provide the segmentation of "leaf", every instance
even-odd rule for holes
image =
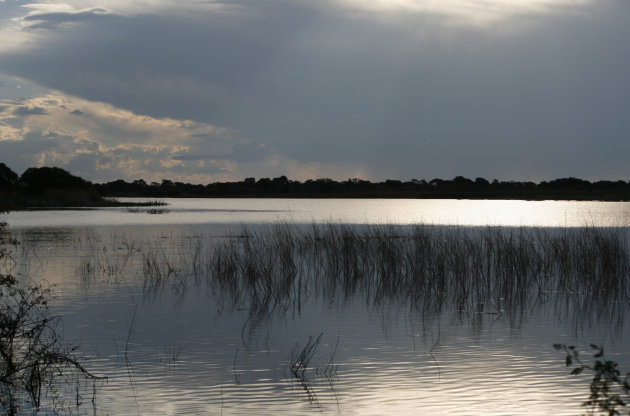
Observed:
[[[571,373],[571,375],[578,375],[582,373],[584,369],[583,367],[577,367],[579,368],[575,368]]]
[[[567,355],[565,362],[566,362],[566,366],[571,366],[572,364],[572,357],[569,355]]]

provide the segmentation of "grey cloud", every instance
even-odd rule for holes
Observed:
[[[0,142],[0,146],[3,162],[9,165],[15,172],[20,173],[24,171],[28,168],[36,165],[37,159],[42,152],[48,152],[54,149],[55,143],[50,140],[43,140],[39,134],[29,133],[22,141],[16,141]]]
[[[283,18],[282,13],[290,13],[291,7],[281,11],[277,4],[265,12],[265,17],[230,18],[223,15],[209,15],[191,19],[150,15],[131,18],[112,16],[106,20],[99,20],[63,33],[62,44],[49,44],[37,54],[17,54],[2,61],[1,66],[12,72],[34,79],[43,84],[90,99],[109,102],[121,107],[158,117],[191,118],[203,121],[219,121],[226,111],[230,113],[248,99],[256,88],[257,74],[275,62],[278,48],[291,43],[291,36],[307,17],[295,13],[288,19]],[[49,66],[44,72],[32,65],[45,64]]]
[[[439,19],[428,17],[418,22],[402,21],[389,25],[337,15],[284,1],[239,2],[251,12],[241,15],[208,14],[195,17],[144,15],[133,17],[109,16],[61,33],[59,38],[51,38],[38,53],[8,53],[0,59],[0,69],[87,99],[107,102],[139,114],[200,121],[234,129],[237,135],[268,146],[260,150],[254,145],[234,148],[230,158],[259,161],[273,150],[300,161],[365,163],[376,179],[388,176],[428,178],[460,175],[525,179],[534,175],[596,177],[624,173],[625,155],[630,153],[630,119],[626,114],[630,104],[630,57],[623,39],[630,39],[630,3],[619,0],[605,0],[608,8],[594,9],[591,15],[556,14],[527,20],[539,26],[519,33],[498,28],[495,33],[471,28],[445,28]],[[210,154],[200,146],[203,137],[190,137],[199,141],[194,148],[199,155]],[[144,138],[127,138],[141,143]]]
[[[240,162],[250,162],[264,160],[270,153],[268,147],[258,142],[249,141],[237,142],[230,142],[230,140],[216,137],[211,135],[203,134],[193,134],[188,137],[195,140],[185,142],[192,148],[189,152],[173,155],[170,159],[184,161],[192,161],[216,159],[228,159]],[[218,140],[224,143],[221,147],[223,151],[208,152],[208,142],[216,144]]]
[[[220,166],[216,164],[211,163],[205,166],[200,166],[196,164],[192,166],[189,166],[185,164],[172,167],[168,169],[161,168],[161,170],[168,173],[173,175],[171,177],[177,176],[181,176],[184,174],[189,174],[193,171],[198,174],[215,174],[226,173],[230,172],[229,170]]]
[[[28,107],[23,106],[16,108],[13,112],[15,115],[20,116],[39,115],[43,115],[47,114],[47,112],[45,108],[39,107],[34,107],[30,108]]]
[[[22,21],[28,22],[32,22],[27,26],[32,29],[52,29],[64,23],[73,23],[89,21],[97,19],[101,19],[108,16],[108,11],[103,8],[93,8],[93,9],[76,12],[59,12],[41,13],[25,16]]]
[[[146,169],[154,171],[162,171],[163,167],[159,160],[154,159],[145,163],[145,165]],[[167,179],[169,178],[165,178],[163,179]]]
[[[64,169],[65,169],[88,180],[95,180],[95,162],[107,163],[109,160],[105,158],[100,156],[96,156],[92,154],[78,154],[74,158],[64,165]],[[112,174],[115,172],[111,172]]]
[[[192,139],[200,139],[200,141],[209,141],[216,140],[217,136],[212,134],[204,133],[195,133],[193,134],[189,134],[188,137]]]
[[[187,161],[194,161],[207,160],[218,157],[215,155],[191,155],[185,154],[187,155],[175,155],[171,157],[172,160]]]
[[[194,166],[190,166],[185,163],[166,168],[162,164],[160,159],[155,158],[145,164],[145,168],[150,171],[159,172],[159,173],[163,179],[173,179],[191,173],[191,170],[198,174],[217,174],[230,172],[229,170],[222,167],[215,162],[206,163],[205,165],[201,166],[195,163]]]
[[[57,133],[50,131],[49,132],[43,133],[42,136],[43,138],[50,139],[56,139],[62,137]]]
[[[81,111],[77,109],[74,109],[76,110],[70,112],[70,114],[77,115],[81,115],[85,114]]]
[[[267,157],[272,153],[271,149],[267,146],[254,142],[249,143],[245,143],[235,146],[234,149],[233,154],[231,158],[237,161],[242,162],[251,162],[263,160]]]
[[[207,175],[219,174],[226,173],[231,173],[230,169],[223,168],[216,166],[212,166],[201,169],[201,172]],[[197,167],[193,168],[192,169],[197,171],[200,169]],[[191,170],[191,168],[188,168],[187,171]]]
[[[190,134],[186,136],[187,140],[187,143],[207,144],[210,143],[224,142],[229,141],[229,134],[222,134],[222,132],[214,132],[212,133],[198,133]]]
[[[38,165],[45,156],[44,164],[62,167],[89,180],[105,181],[123,178],[129,180],[141,177],[152,179],[157,175],[176,180],[182,180],[193,172],[197,174],[213,175],[230,172],[221,165],[222,161],[220,157],[200,165],[197,160],[183,161],[178,165],[167,167],[162,163],[172,158],[171,149],[167,147],[123,146],[111,149],[95,141],[79,140],[75,137],[48,130],[42,131],[34,128],[23,136],[23,140],[14,142],[0,142],[0,150],[4,159],[11,162],[11,166],[18,171],[23,171],[30,167]]]

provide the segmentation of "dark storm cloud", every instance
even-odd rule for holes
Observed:
[[[120,16],[92,19],[101,15],[74,17],[54,14],[38,21],[44,24],[91,18],[90,23],[61,32],[34,51],[5,53],[0,60],[0,71],[20,76],[67,93],[159,118],[189,119],[231,128],[240,135],[301,162],[364,163],[374,179],[386,176],[429,178],[459,175],[523,179],[559,176],[601,177],[628,176],[624,155],[630,153],[630,117],[630,53],[624,40],[630,39],[630,2],[605,0],[583,13],[574,13],[570,6],[547,15],[529,16],[515,23],[486,28],[444,24],[444,18],[397,16],[374,20],[357,13],[351,16],[287,1],[265,0],[255,2],[240,2],[247,12],[227,14],[215,13]],[[249,160],[263,157],[254,145],[241,153]],[[177,155],[186,158],[201,156]]]
[[[154,116],[208,121],[219,119],[218,113],[231,112],[252,96],[252,89],[258,89],[257,79],[262,70],[276,63],[278,50],[290,42],[301,21],[307,18],[296,13],[285,23],[282,11],[273,9],[266,10],[265,16],[245,16],[238,19],[221,15],[211,15],[195,17],[144,15],[133,17],[111,16],[106,20],[99,20],[63,33],[60,42],[47,45],[36,53],[17,53],[0,63],[3,69],[34,79],[47,86],[94,100],[110,102],[118,106]],[[32,66],[39,64],[50,65],[45,71]]]

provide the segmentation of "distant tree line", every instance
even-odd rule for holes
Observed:
[[[445,198],[474,199],[531,199],[535,200],[554,199],[599,200],[630,200],[630,182],[621,181],[602,181],[594,182],[573,178],[567,178],[541,182],[489,181],[483,178],[473,180],[458,176],[451,180],[434,179],[430,181],[414,179],[410,181],[388,180],[381,182],[372,182],[356,178],[343,181],[337,181],[327,178],[307,180],[303,182],[291,180],[284,176],[273,178],[249,178],[236,182],[216,182],[205,185],[174,182],[170,180],[148,183],[141,179],[130,182],[120,180],[96,185],[101,195],[105,196],[179,197],[278,197],[349,198]]]
[[[121,204],[104,197],[145,197],[154,198],[177,197],[282,197],[305,198],[414,198],[477,199],[519,199],[542,200],[548,199],[630,201],[630,182],[620,181],[600,181],[594,182],[573,178],[566,178],[540,182],[492,181],[481,178],[473,180],[460,176],[450,180],[434,179],[429,181],[413,179],[409,181],[389,180],[381,182],[372,182],[356,178],[343,181],[336,181],[328,178],[310,179],[303,182],[290,180],[285,176],[273,178],[249,178],[235,182],[216,182],[205,185],[176,182],[165,179],[160,182],[148,183],[141,179],[130,182],[118,180],[97,185],[56,167],[29,168],[20,176],[0,162],[0,209],[17,209],[29,207],[105,206]]]

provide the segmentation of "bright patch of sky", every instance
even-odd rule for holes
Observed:
[[[0,100],[0,145],[5,147],[4,155],[11,164],[25,158],[30,165],[65,166],[88,177],[97,174],[101,179],[114,180],[122,175],[128,178],[144,178],[150,182],[172,177],[187,181],[208,182],[213,178],[227,180],[233,178],[235,169],[264,172],[272,170],[280,163],[283,169],[289,168],[295,176],[306,179],[296,162],[263,150],[264,145],[253,143],[234,136],[234,132],[215,126],[188,120],[160,119],[136,114],[104,103],[88,101],[56,92],[38,97]],[[324,169],[316,164],[302,166],[311,174],[322,174]],[[248,160],[244,155],[254,152],[265,156],[259,161]]]
[[[450,16],[462,23],[487,24],[504,19],[508,19],[528,14],[534,14],[558,11],[562,13],[571,12],[570,8],[590,3],[592,0],[373,0],[368,2],[357,0],[340,0],[341,3],[353,8],[367,10],[379,13],[386,12],[429,14]]]

